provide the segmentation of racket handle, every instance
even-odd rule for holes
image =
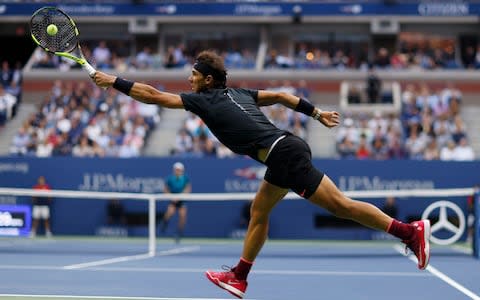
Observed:
[[[83,64],[83,68],[84,68],[92,79],[96,72],[96,69],[91,66],[88,62],[85,62],[85,64]]]

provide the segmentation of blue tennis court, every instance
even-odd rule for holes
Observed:
[[[231,295],[213,285],[205,278],[204,271],[208,269],[220,269],[222,265],[236,264],[243,244],[236,240],[219,240],[185,239],[178,245],[167,239],[158,239],[156,256],[148,256],[147,239],[54,238],[50,239],[32,239],[8,238],[0,239],[0,299],[199,299],[234,299]],[[463,245],[449,246],[433,246],[430,268],[425,271],[417,270],[414,258],[404,256],[402,244],[392,241],[337,241],[271,241],[267,242],[250,275],[246,299],[270,299],[274,300],[309,299],[339,299],[374,300],[378,299],[405,300],[424,299],[447,300],[480,299],[480,264]]]

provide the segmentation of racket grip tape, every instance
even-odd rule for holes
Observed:
[[[86,70],[89,75],[89,76],[93,78],[94,74],[95,76],[96,71],[97,70],[93,67],[87,62],[84,63],[82,67]]]

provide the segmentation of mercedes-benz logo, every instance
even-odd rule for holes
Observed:
[[[422,219],[428,219],[430,215],[437,216],[437,213],[434,213],[436,209],[439,209],[438,214],[438,222],[437,222],[431,226],[431,235],[430,240],[434,243],[441,245],[448,245],[453,243],[457,241],[463,234],[465,230],[466,226],[466,221],[465,216],[462,210],[459,206],[452,202],[444,200],[442,200],[433,203],[426,208],[422,215]],[[434,233],[444,229],[454,234],[448,238],[443,238],[435,237]],[[453,211],[457,216],[459,221],[459,225],[452,224],[448,219],[448,212]]]

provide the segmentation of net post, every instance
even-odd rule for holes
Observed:
[[[473,236],[474,234],[473,243],[473,253],[475,258],[480,259],[480,206],[480,191],[477,190],[474,195],[473,203],[474,207],[474,226],[473,231],[474,229]]]
[[[149,255],[151,256],[155,256],[156,250],[156,198],[153,196],[149,198],[149,228],[148,232],[149,240]]]

